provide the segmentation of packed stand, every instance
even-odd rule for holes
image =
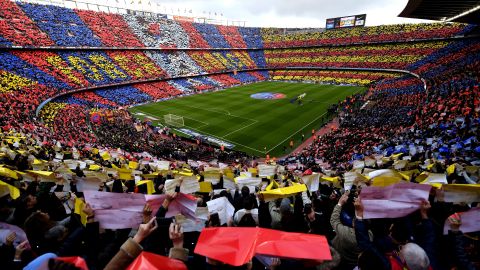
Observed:
[[[27,16],[15,2],[7,0],[0,0],[0,17],[4,18],[0,22],[0,38],[2,46],[9,46],[13,45],[24,46],[51,46],[55,44],[45,32],[41,31],[37,25]]]
[[[478,217],[480,194],[478,188],[480,155],[476,154],[467,159],[444,159],[429,155],[401,153],[368,155],[356,161],[352,171],[341,172],[337,170],[296,164],[279,165],[272,161],[258,164],[237,157],[232,163],[208,162],[192,159],[190,153],[176,157],[177,161],[161,160],[147,152],[136,153],[116,148],[118,143],[127,148],[124,135],[140,146],[155,138],[140,138],[135,134],[141,129],[151,129],[148,123],[137,122],[125,111],[116,111],[101,116],[96,131],[111,134],[106,138],[113,148],[104,148],[91,144],[76,148],[56,141],[40,143],[25,133],[2,133],[0,184],[0,195],[2,239],[2,263],[9,269],[57,269],[63,267],[86,269],[142,269],[149,267],[179,269],[352,269],[452,269],[475,269],[480,267],[478,234],[480,230],[478,223],[472,222]],[[192,156],[196,156],[196,151],[202,144],[192,143]],[[102,121],[111,121],[116,124],[103,126]]]
[[[458,35],[465,35],[475,27],[471,25],[457,24],[429,23],[431,24],[407,24],[385,25],[366,27],[357,27],[345,29],[339,29],[313,33],[290,33],[286,34],[276,31],[272,34],[270,28],[262,29],[263,39],[265,48],[303,47],[331,45],[343,45],[372,43],[393,42],[440,38],[446,38]]]
[[[50,5],[43,5],[32,3],[16,3],[12,1],[2,0],[0,4],[2,8],[2,17],[6,19],[0,27],[0,45],[5,46],[19,45],[23,46],[98,47],[137,48],[148,47],[173,49],[174,48],[186,49],[193,48],[262,48],[262,36],[257,28],[247,28],[231,26],[218,26],[210,24],[202,24],[168,19],[160,14],[153,16],[125,14],[117,14],[86,10],[72,9]]]
[[[441,72],[436,73],[437,77],[427,77],[427,89],[420,80],[406,77],[398,79],[386,79],[373,85],[367,95],[354,97],[348,99],[339,105],[339,114],[340,128],[331,133],[319,138],[310,146],[301,153],[298,158],[311,162],[317,159],[323,159],[338,167],[348,169],[351,164],[347,162],[361,156],[375,153],[375,149],[383,151],[383,147],[377,148],[386,141],[391,140],[398,142],[408,138],[402,150],[408,152],[409,146],[418,151],[418,146],[424,151],[431,149],[430,145],[416,145],[418,140],[422,142],[427,140],[426,134],[440,134],[458,125],[464,128],[461,134],[452,131],[433,140],[439,140],[442,144],[436,145],[436,151],[442,148],[445,153],[462,146],[456,145],[459,141],[470,140],[477,141],[469,135],[476,130],[475,124],[478,118],[479,103],[478,94],[478,60],[472,63],[478,55],[473,50],[472,55],[465,55],[463,49],[458,53],[453,53],[448,59],[452,62],[443,62],[443,64],[452,68],[447,70],[440,68]],[[401,146],[387,148],[391,151],[397,151]],[[426,72],[434,75],[431,71],[436,68],[432,68]],[[453,142],[451,136],[458,137]],[[415,138],[413,147],[411,137]]]
[[[394,73],[377,72],[357,71],[346,71],[308,70],[275,70],[270,73],[272,80],[287,81],[296,81],[320,83],[338,85],[352,85],[367,86],[375,82],[388,78],[394,78],[400,76]]]
[[[179,23],[173,20],[168,20],[160,17],[151,17],[128,14],[124,14],[123,17],[129,27],[142,42],[147,47],[176,48],[191,48],[188,33]]]
[[[145,46],[130,29],[128,24],[126,23],[121,15],[102,12],[97,12],[86,10],[74,10],[78,15],[101,40],[103,46],[110,47],[143,47]]]
[[[354,45],[342,47],[330,47],[291,49],[268,49],[264,51],[265,58],[268,66],[277,68],[294,67],[343,67],[360,68],[405,69],[410,65],[442,48],[450,43],[443,41],[437,41],[435,42],[401,43],[391,44],[367,45]]]
[[[55,42],[57,46],[74,47],[81,46],[94,47],[98,47],[102,46],[102,42],[96,37],[92,31],[73,10],[66,8],[55,6],[50,6],[26,3],[21,3],[19,5],[28,17],[32,19],[44,33],[47,33],[50,38]]]

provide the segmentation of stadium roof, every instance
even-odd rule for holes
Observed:
[[[480,24],[480,1],[476,0],[409,0],[406,7],[404,9],[399,15],[399,17],[413,18],[433,20],[446,21],[475,24]]]

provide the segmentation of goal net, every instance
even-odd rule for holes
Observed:
[[[164,116],[164,121],[166,125],[177,127],[183,127],[184,125],[184,120],[182,116],[180,116],[172,114],[167,114],[165,115]]]

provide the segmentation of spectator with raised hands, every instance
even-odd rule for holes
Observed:
[[[380,247],[375,246],[375,243],[371,241],[367,231],[366,223],[363,219],[363,206],[360,198],[355,199],[355,214],[356,218],[354,224],[355,232],[359,248],[362,252],[360,255],[358,269],[383,269],[387,270],[392,269],[400,269],[403,267],[408,267],[408,269],[421,269],[428,270],[430,263],[428,257],[423,249],[414,243],[410,243],[403,245],[401,245],[398,252],[394,250],[390,255],[385,254]]]
[[[104,269],[126,269],[141,252],[143,248],[142,249],[141,243],[154,231],[158,228],[156,218],[152,218],[148,223],[142,224],[139,226],[138,230],[133,238],[129,238],[121,247],[117,253],[110,261],[105,267]]]
[[[449,230],[448,231],[450,243],[452,244],[449,251],[453,253],[455,258],[455,262],[460,269],[472,270],[477,269],[473,263],[471,262],[466,254],[465,249],[466,244],[465,241],[465,237],[460,229],[462,222],[461,216],[459,213],[455,213],[450,215],[445,222],[448,223]]]

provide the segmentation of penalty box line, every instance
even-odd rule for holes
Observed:
[[[253,122],[249,124],[235,130],[224,135],[223,137],[227,137],[233,134],[250,126],[258,123],[258,120],[252,119],[248,120],[250,121],[254,121]]]
[[[187,117],[184,117],[198,122],[204,123],[204,125],[196,128],[190,127],[192,126],[184,125],[184,126],[196,131],[202,134],[205,134],[231,143],[237,145],[239,145],[254,151],[258,153],[265,154],[266,152],[253,148],[237,142],[224,138],[226,135],[222,137],[220,136],[215,135],[199,130],[198,129],[198,128],[203,127],[210,124],[201,121]],[[241,117],[237,117],[239,118],[246,119],[250,121],[255,121],[255,122],[231,132],[231,134],[245,128],[251,125],[258,123],[258,120]],[[136,111],[141,112],[147,115],[154,117],[156,117],[156,116],[138,109],[136,109]],[[230,134],[226,134],[229,135],[231,135]],[[232,116],[234,115],[229,115]]]
[[[210,124],[196,119],[180,115],[176,114],[174,114],[191,120],[192,120],[196,122],[202,123],[204,125],[201,125],[198,127],[197,128],[203,127],[208,125]],[[140,112],[152,117],[159,117],[154,115],[138,109],[135,110],[139,112]],[[188,127],[190,127],[189,125]]]
[[[202,134],[205,134],[215,138],[220,139],[233,144],[235,145],[239,145],[254,151],[263,154],[265,154],[265,152],[242,144],[234,141],[229,140],[223,137],[215,135],[199,130],[198,129],[187,126],[188,127]]]

